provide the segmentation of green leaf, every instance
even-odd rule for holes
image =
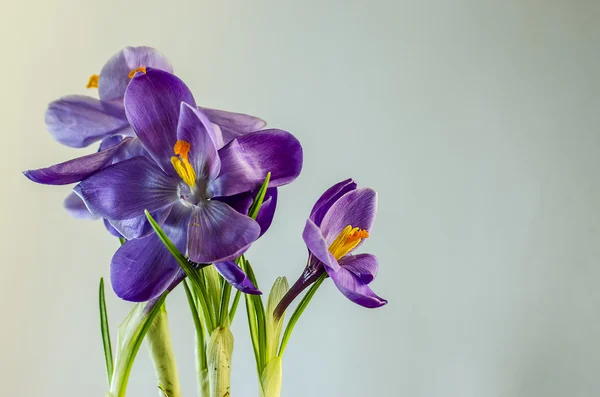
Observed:
[[[112,355],[112,349],[110,336],[108,319],[105,298],[104,285],[104,281],[101,277],[99,288],[99,305],[100,317],[101,333],[102,337],[105,360],[107,380],[110,388],[110,386],[114,368],[114,363]]]
[[[231,293],[231,285],[225,281],[222,285],[222,292],[220,301],[219,320],[219,326],[224,328],[230,326],[229,318],[229,314],[228,312],[229,308],[229,304]]]
[[[125,397],[126,390],[133,363],[145,336],[148,330],[155,318],[160,312],[169,291],[165,291],[156,301],[140,303],[136,304],[133,309],[120,326],[118,331],[117,340],[117,346],[114,371],[111,383],[109,395],[112,397]]]
[[[284,314],[279,319],[275,319],[274,311],[278,304],[289,289],[289,285],[285,277],[280,277],[275,280],[268,298],[266,314],[266,362],[269,363],[277,354],[284,319]]]
[[[206,346],[203,326],[196,305],[196,299],[192,291],[188,286],[189,280],[185,280],[183,283],[187,298],[194,322],[196,334],[196,366],[199,396],[208,397],[210,392],[208,378],[208,365],[206,357]]]
[[[254,322],[255,326],[255,330],[250,332],[256,332],[256,339],[255,356],[257,363],[259,377],[266,364],[266,327],[264,306],[260,295],[255,295],[245,294],[246,303],[248,308],[248,302],[250,302],[250,307],[254,318],[248,320]],[[248,262],[243,255],[240,258],[240,265],[252,283],[258,288],[259,287],[250,262]]]
[[[236,290],[235,296],[229,311],[229,320],[230,324],[232,323],[235,316],[240,299],[242,294],[240,290]]]
[[[208,305],[212,315],[216,318],[219,311],[221,296],[222,285],[221,280],[222,278],[214,266],[205,267],[199,271],[204,283],[208,296]]]
[[[260,355],[259,339],[257,317],[256,309],[252,296],[248,294],[244,294],[246,310],[247,314],[249,330],[253,348],[257,370],[257,376],[260,378],[262,370]],[[240,258],[239,263],[242,270],[246,271],[246,262],[243,254]]]
[[[173,256],[184,271],[198,296],[198,300],[200,304],[207,328],[207,332],[211,333],[216,324],[216,313],[209,309],[206,287],[204,281],[200,275],[199,271],[195,269],[188,259],[179,251],[166,235],[147,210],[145,210],[145,214],[158,237]],[[205,264],[204,266],[209,266]]]
[[[248,216],[254,219],[256,219],[261,206],[264,200],[269,181],[270,181],[271,174],[269,171],[257,195],[248,212]]]

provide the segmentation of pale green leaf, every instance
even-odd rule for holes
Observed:
[[[115,354],[114,371],[111,383],[109,395],[112,397],[124,397],[126,392],[127,385],[132,366],[143,340],[150,326],[155,318],[159,313],[169,291],[165,291],[156,301],[140,303],[136,304],[133,309],[125,319],[118,329],[117,340],[117,346]]]
[[[266,313],[266,350],[266,362],[270,362],[277,354],[284,318],[284,314],[277,320],[273,314],[278,304],[289,289],[289,285],[285,277],[280,277],[275,280],[268,298]]]

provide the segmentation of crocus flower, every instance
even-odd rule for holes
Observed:
[[[148,47],[126,47],[111,57],[101,70],[100,74],[91,76],[88,83],[88,88],[98,88],[99,99],[88,96],[78,95],[66,96],[49,104],[45,117],[47,127],[54,138],[65,145],[80,148],[102,139],[99,153],[114,146],[122,140],[123,136],[134,135],[126,117],[123,102],[125,90],[130,80],[137,71],[150,67],[172,72],[173,68],[167,58],[155,49]],[[266,124],[262,119],[244,114],[206,108],[201,108],[213,124],[219,149],[236,137],[262,129]],[[77,182],[105,166],[139,155],[145,150],[138,141],[129,146],[135,146],[134,153],[128,155],[122,151],[111,151],[107,154],[115,154],[114,159],[102,153],[74,160],[46,169],[28,171],[24,174],[38,183],[59,184],[49,178],[38,179],[38,175],[55,175],[60,180],[59,174],[63,171],[74,173],[79,167],[83,170],[89,167],[88,163],[102,165],[82,174],[82,178],[68,183]],[[96,219],[100,217],[90,213],[84,203],[75,193],[70,193],[64,201],[64,206],[68,213],[78,218],[87,219]],[[108,232],[118,237],[137,238],[152,230],[131,229],[127,222],[114,225],[103,219]]]
[[[172,72],[173,68],[167,58],[154,48],[143,47],[128,47],[124,48],[112,56],[103,67],[99,75],[94,74],[89,79],[87,88],[97,88],[99,99],[90,96],[80,95],[72,95],[64,97],[51,103],[46,112],[45,119],[48,130],[56,140],[68,146],[80,148],[114,135],[132,135],[132,131],[127,120],[123,105],[123,98],[127,85],[137,70],[144,70],[147,66]]]
[[[377,258],[371,254],[353,254],[354,250],[369,236],[375,219],[377,204],[377,196],[375,191],[369,188],[359,188],[351,178],[331,187],[322,195],[314,206],[304,228],[303,237],[309,252],[308,264],[300,278],[282,299],[275,311],[276,316],[280,316],[297,295],[314,282],[325,272],[333,281],[342,294],[355,303],[368,308],[376,308],[384,305],[388,302],[376,295],[369,286],[376,275],[378,267]]]
[[[281,130],[264,130],[239,136],[218,150],[218,137],[213,126],[203,111],[199,110],[188,87],[175,75],[156,69],[148,68],[137,73],[127,87],[124,103],[128,120],[150,157],[138,156],[107,167],[86,178],[74,189],[92,213],[114,222],[125,221],[141,229],[149,228],[143,210],[150,211],[179,250],[187,254],[192,261],[200,263],[214,263],[223,276],[236,287],[246,278],[233,260],[247,250],[260,234],[262,229],[256,221],[240,213],[224,202],[226,198],[253,191],[263,183],[267,173],[271,171],[270,188],[290,183],[299,175],[302,164],[302,150],[298,141],[289,133]],[[114,255],[111,265],[111,277],[113,288],[120,298],[133,301],[144,301],[157,297],[176,277],[180,268],[154,233],[146,237],[127,241]]]
[[[172,73],[173,69],[170,62],[162,53],[151,47],[141,46],[124,48],[112,56],[102,68],[99,75],[93,74],[89,79],[87,88],[98,88],[98,98],[82,95],[69,95],[50,103],[45,115],[45,119],[48,130],[56,140],[68,146],[79,148],[115,135],[134,135],[124,110],[123,99],[128,83],[137,71],[143,71],[148,67],[162,70]],[[222,136],[223,145],[238,136],[261,129],[266,124],[261,119],[243,114],[206,108],[202,108],[210,121],[218,125],[218,135]]]

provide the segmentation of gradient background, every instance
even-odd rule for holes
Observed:
[[[119,244],[99,224],[71,219],[60,207],[69,187],[45,187],[28,182],[19,172],[65,160],[83,153],[56,144],[45,130],[43,113],[49,101],[70,93],[88,93],[84,85],[112,54],[125,45],[152,45],[167,55],[202,105],[250,113],[265,118],[271,126],[287,129],[300,138],[305,150],[305,169],[297,182],[281,190],[278,215],[269,233],[248,252],[265,291],[279,274],[294,280],[301,272],[306,255],[300,232],[314,200],[330,185],[349,176],[381,193],[375,230],[363,250],[379,255],[381,272],[372,287],[391,304],[373,312],[351,304],[327,281],[297,326],[285,356],[283,396],[533,397],[600,395],[600,266],[600,77],[600,4],[596,1],[315,1],[141,2],[58,0],[50,2],[4,2],[1,7],[2,79],[2,228],[0,274],[0,382],[3,396],[103,396],[106,389],[97,310],[97,287],[100,276],[107,276],[110,257]],[[167,301],[184,396],[195,396],[192,323],[183,291],[177,290]],[[234,397],[257,396],[253,355],[242,308],[232,327],[236,336],[231,390]],[[157,395],[148,353],[142,349],[133,371],[128,394],[133,397]],[[114,297],[109,289],[108,305],[113,333],[131,306]]]

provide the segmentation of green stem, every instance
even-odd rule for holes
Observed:
[[[195,345],[196,361],[196,367],[198,387],[198,397],[209,397],[210,389],[208,379],[208,368],[206,356],[206,347],[203,326],[196,305],[196,300],[188,285],[188,279],[183,283],[196,331]]]
[[[259,361],[260,373],[267,364],[266,361],[266,346],[267,342],[266,329],[266,322],[264,305],[260,295],[249,295],[250,299],[252,300],[256,315],[258,336],[259,356]],[[256,288],[259,288],[257,281],[250,262],[244,259],[245,267],[245,272]]]
[[[305,295],[292,315],[286,327],[279,350],[278,357],[282,357],[294,327],[297,322],[309,303],[316,292],[327,276],[327,273],[324,272],[311,287]]]
[[[230,324],[232,323],[236,313],[237,309],[241,296],[241,291],[237,290],[236,289],[236,294],[235,294],[233,302],[229,311],[229,320]]]
[[[161,396],[176,397],[181,397],[181,391],[178,376],[176,362],[172,346],[168,324],[168,315],[164,304],[158,314],[149,328],[146,337],[147,343],[152,359],[154,365],[159,387],[161,391]]]
[[[197,271],[199,279],[199,291],[200,295],[196,294],[201,305],[202,309],[203,315],[207,323],[207,333],[209,336],[218,325],[218,321],[215,307],[218,303],[210,291],[216,284],[208,282],[204,269]]]
[[[229,326],[229,316],[228,312],[229,308],[229,304],[231,293],[231,284],[225,281],[222,287],[222,292],[220,301],[219,322],[220,327],[224,328]]]

